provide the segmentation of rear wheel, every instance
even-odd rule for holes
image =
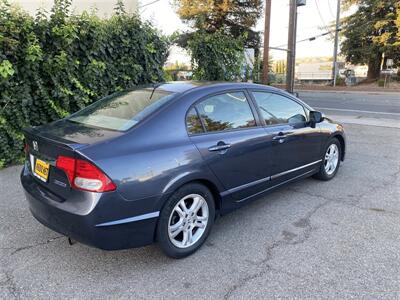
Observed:
[[[341,149],[340,142],[336,138],[332,138],[329,142],[324,153],[323,162],[318,173],[314,177],[318,179],[326,181],[332,179],[336,174],[338,170],[340,165]]]
[[[215,216],[215,208],[213,196],[206,186],[196,183],[185,185],[175,192],[169,199],[161,212],[157,230],[157,239],[163,251],[169,256],[176,258],[181,258],[189,255],[196,251],[203,243],[206,239],[214,222]]]

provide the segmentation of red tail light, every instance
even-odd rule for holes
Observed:
[[[112,182],[108,176],[91,163],[87,161],[64,156],[58,156],[56,163],[56,167],[63,170],[66,174],[72,187],[77,189],[95,192],[103,192],[112,191],[116,189],[116,185]]]
[[[28,142],[25,141],[24,148],[24,153],[27,155],[29,152],[29,146]]]

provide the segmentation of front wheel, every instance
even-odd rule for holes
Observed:
[[[324,153],[323,162],[318,173],[314,177],[318,179],[326,181],[332,179],[336,174],[340,166],[341,148],[340,142],[334,137],[328,144]]]
[[[215,216],[215,209],[214,200],[212,195],[208,188],[203,185],[196,183],[192,183],[182,187],[173,194],[168,200],[161,212],[159,222],[157,228],[157,239],[163,251],[170,257],[179,258],[185,257],[191,254],[201,247],[208,235],[214,222]]]

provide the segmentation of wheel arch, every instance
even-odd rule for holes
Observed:
[[[341,148],[341,161],[344,161],[346,149],[346,145],[345,140],[342,134],[338,133],[336,133],[332,135],[331,139],[335,138],[339,141]]]
[[[163,193],[165,196],[163,197],[159,206],[161,211],[169,197],[181,187],[187,184],[194,183],[198,183],[203,185],[207,187],[213,195],[215,206],[217,212],[216,215],[220,211],[222,203],[222,199],[220,193],[222,190],[222,186],[220,186],[218,181],[214,178],[209,178],[203,174],[198,174],[194,173],[192,174],[188,174],[175,180],[171,182],[164,188]]]
[[[187,176],[189,177],[182,178],[178,181],[173,184],[166,187],[165,192],[160,200],[159,207],[159,211],[161,212],[165,205],[167,201],[178,189],[187,184],[194,183],[198,183],[203,185],[207,187],[213,195],[215,207],[215,216],[218,217],[220,213],[222,203],[222,199],[220,193],[220,191],[216,183],[211,180],[201,176],[197,177],[193,176]],[[157,224],[155,228],[153,236],[153,240],[156,241],[156,234],[159,221],[157,219]]]

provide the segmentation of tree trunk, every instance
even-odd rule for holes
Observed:
[[[376,55],[371,57],[368,63],[368,68],[367,79],[370,80],[374,80],[380,77],[380,68],[382,56],[382,53],[377,53]]]

